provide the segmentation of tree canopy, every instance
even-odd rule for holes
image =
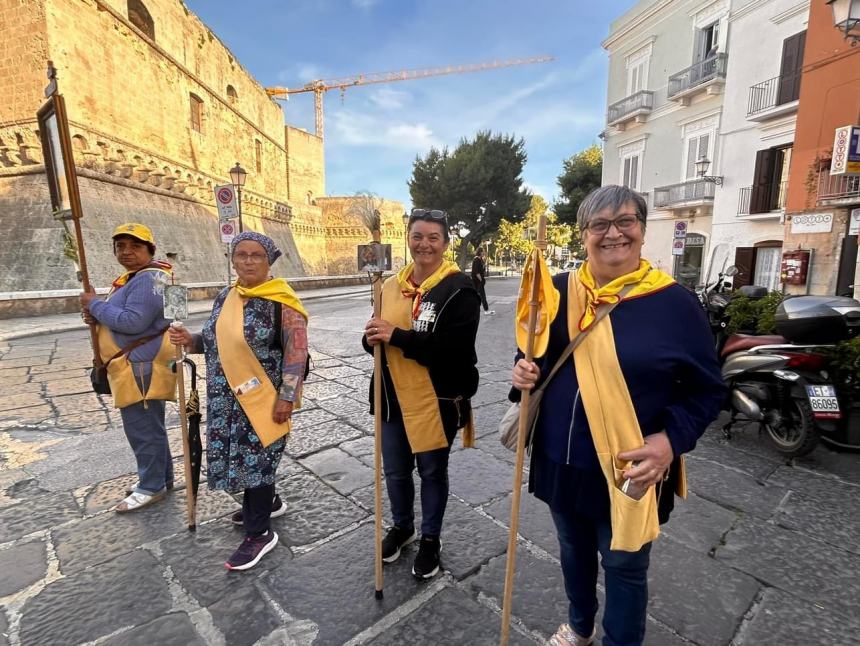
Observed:
[[[531,197],[530,207],[522,220],[518,222],[511,222],[504,218],[500,221],[495,240],[496,248],[504,254],[515,257],[524,255],[530,251],[536,235],[536,229],[539,217],[544,214],[547,216],[547,239],[548,251],[551,256],[556,247],[569,247],[573,241],[573,251],[581,258],[583,254],[575,226],[560,223],[556,214],[549,210],[549,205],[543,197],[536,195]]]
[[[573,225],[576,223],[576,215],[580,204],[587,194],[601,185],[603,153],[600,147],[594,144],[588,148],[572,156],[563,162],[563,173],[556,179],[561,191],[561,196],[555,204],[554,210],[561,222]]]
[[[460,225],[470,231],[464,239],[476,248],[487,235],[494,233],[503,217],[513,221],[520,221],[530,205],[530,193],[523,187],[522,170],[527,158],[524,141],[511,135],[493,134],[488,131],[480,131],[473,140],[462,139],[454,151],[432,148],[425,157],[418,156],[414,162],[412,176],[408,183],[413,206],[424,208],[438,208],[447,211],[450,225]],[[460,263],[462,267],[468,249],[467,244],[460,247]]]

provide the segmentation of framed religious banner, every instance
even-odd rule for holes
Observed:
[[[62,95],[55,93],[48,96],[48,101],[36,112],[47,178],[49,186],[53,211],[63,213],[64,220],[70,216],[79,219],[82,215],[75,166],[64,101]],[[49,68],[50,75],[53,68]]]

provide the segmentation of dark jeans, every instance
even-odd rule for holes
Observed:
[[[591,636],[598,607],[596,592],[598,557],[599,551],[605,577],[606,599],[602,626],[604,631],[603,646],[640,646],[644,638],[648,595],[647,578],[651,544],[646,545],[635,553],[610,550],[611,528],[609,519],[597,521],[589,517],[576,514],[561,514],[553,511],[552,515],[556,526],[560,548],[560,555],[566,593],[569,600],[569,622],[574,631],[582,636]]]
[[[414,526],[414,503],[415,493],[412,475],[417,461],[418,470],[421,481],[421,500],[422,514],[421,535],[439,537],[448,498],[448,460],[451,446],[440,449],[413,454],[401,419],[395,421],[382,423],[382,451],[386,486],[391,507],[394,524],[408,530]]]
[[[124,432],[135,456],[139,483],[135,488],[136,492],[150,495],[164,491],[167,482],[173,482],[174,478],[172,458],[165,428],[165,402],[160,400],[147,400],[145,404],[141,402],[120,409]]]
[[[479,295],[484,312],[489,310],[489,308],[485,290],[485,284],[474,281],[474,284]]]
[[[259,536],[267,532],[270,528],[270,519],[275,492],[275,485],[270,484],[244,490],[242,507],[243,515],[243,526],[246,536]]]

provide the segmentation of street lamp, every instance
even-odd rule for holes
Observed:
[[[408,249],[408,229],[409,217],[410,217],[408,212],[404,212],[402,217],[402,221],[404,226],[404,267],[407,263]]]
[[[837,29],[843,32],[843,36],[845,40],[851,40],[851,47],[856,46],[860,39],[860,0],[828,0],[827,2],[831,7],[833,13],[834,25]]]
[[[237,193],[238,216],[239,224],[239,233],[243,232],[241,188],[245,185],[247,174],[245,170],[240,166],[238,160],[234,167],[229,172],[231,179],[231,181]]]
[[[694,164],[699,178],[704,181],[712,183],[716,185],[722,185],[723,181],[723,176],[708,176],[706,173],[711,162],[706,155],[702,155]]]

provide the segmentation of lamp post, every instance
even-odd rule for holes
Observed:
[[[706,175],[709,166],[711,161],[704,155],[694,163],[698,176],[701,180],[722,186],[723,180],[723,176],[710,176]]]
[[[402,218],[404,229],[404,267],[408,262],[408,233],[409,213],[404,211]]]
[[[242,188],[245,184],[247,174],[245,170],[240,166],[238,160],[234,167],[229,172],[233,186],[237,193],[238,216],[239,226],[239,233],[243,232],[242,207],[242,200],[241,198]]]
[[[860,0],[828,0],[827,3],[831,7],[833,14],[834,26],[842,32],[845,40],[851,40],[851,46],[854,47],[860,42]]]

